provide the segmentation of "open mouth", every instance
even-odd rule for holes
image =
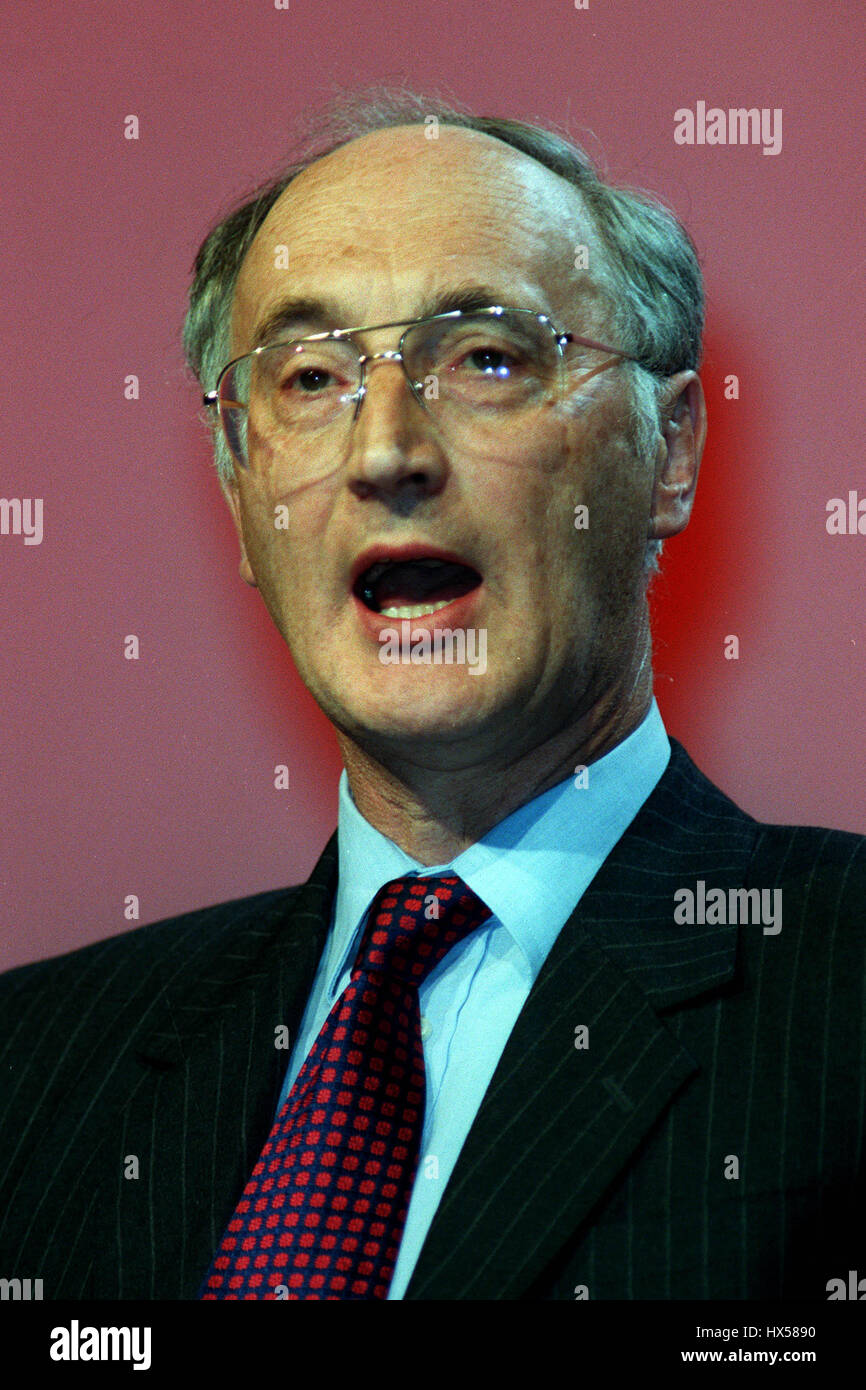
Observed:
[[[376,562],[362,572],[353,585],[353,593],[370,611],[389,618],[412,619],[434,613],[478,587],[482,581],[481,575],[470,567],[461,563],[431,557],[413,559]]]

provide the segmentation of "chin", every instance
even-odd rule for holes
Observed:
[[[464,671],[460,689],[434,691],[413,688],[408,680],[382,692],[376,700],[352,701],[343,707],[342,716],[334,720],[346,735],[362,745],[405,745],[407,741],[435,746],[454,738],[462,742],[482,734],[490,719],[489,696],[487,691],[471,692],[466,689],[467,676]]]

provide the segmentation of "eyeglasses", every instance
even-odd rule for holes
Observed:
[[[579,366],[589,375],[609,364],[598,361],[598,353],[633,361],[638,359],[620,349],[557,329],[548,315],[530,310],[491,306],[469,311],[457,310],[412,320],[328,331],[259,347],[225,365],[214,389],[203,395],[204,405],[217,411],[228,449],[238,464],[247,470],[253,450],[265,457],[279,456],[308,471],[317,453],[334,454],[323,433],[338,419],[357,420],[367,388],[367,366],[378,359],[400,364],[414,398],[452,438],[456,434],[481,446],[530,423],[539,410],[558,398],[565,380],[564,350],[568,345],[585,350]],[[394,327],[403,327],[397,349],[365,355],[352,336]]]

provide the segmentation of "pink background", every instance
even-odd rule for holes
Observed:
[[[826,534],[826,501],[866,483],[863,459],[864,173],[862,122],[865,16],[862,4],[794,0],[593,0],[584,12],[568,0],[499,0],[494,4],[424,0],[292,0],[286,12],[266,0],[148,0],[42,5],[4,0],[0,21],[4,72],[3,496],[44,497],[45,535],[40,547],[1,535],[3,620],[2,880],[0,884],[0,965],[10,966],[135,928],[122,917],[125,894],[140,895],[142,922],[304,878],[334,825],[339,760],[328,726],[302,687],[258,597],[238,579],[236,542],[214,478],[179,340],[192,255],[215,218],[279,164],[294,115],[344,85],[402,79],[492,113],[568,124],[617,179],[657,191],[687,220],[708,279],[707,389],[711,433],[691,531],[671,543],[657,595],[656,691],[667,724],[707,774],[756,817],[866,830],[864,684],[864,537]],[[697,104],[783,108],[783,148],[676,146],[673,112]],[[139,635],[141,660],[122,659],[124,634]],[[290,790],[273,790],[274,764],[290,765]],[[723,399],[723,376],[740,376],[740,401]],[[723,659],[725,634],[739,634],[740,661]],[[124,400],[126,374],[140,376],[141,400]],[[139,116],[140,140],[123,140],[123,118]]]

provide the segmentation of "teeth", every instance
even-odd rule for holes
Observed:
[[[379,615],[391,618],[404,619],[412,619],[431,614],[438,611],[449,604],[453,600],[444,600],[429,604],[421,604],[402,606],[383,607]]]

